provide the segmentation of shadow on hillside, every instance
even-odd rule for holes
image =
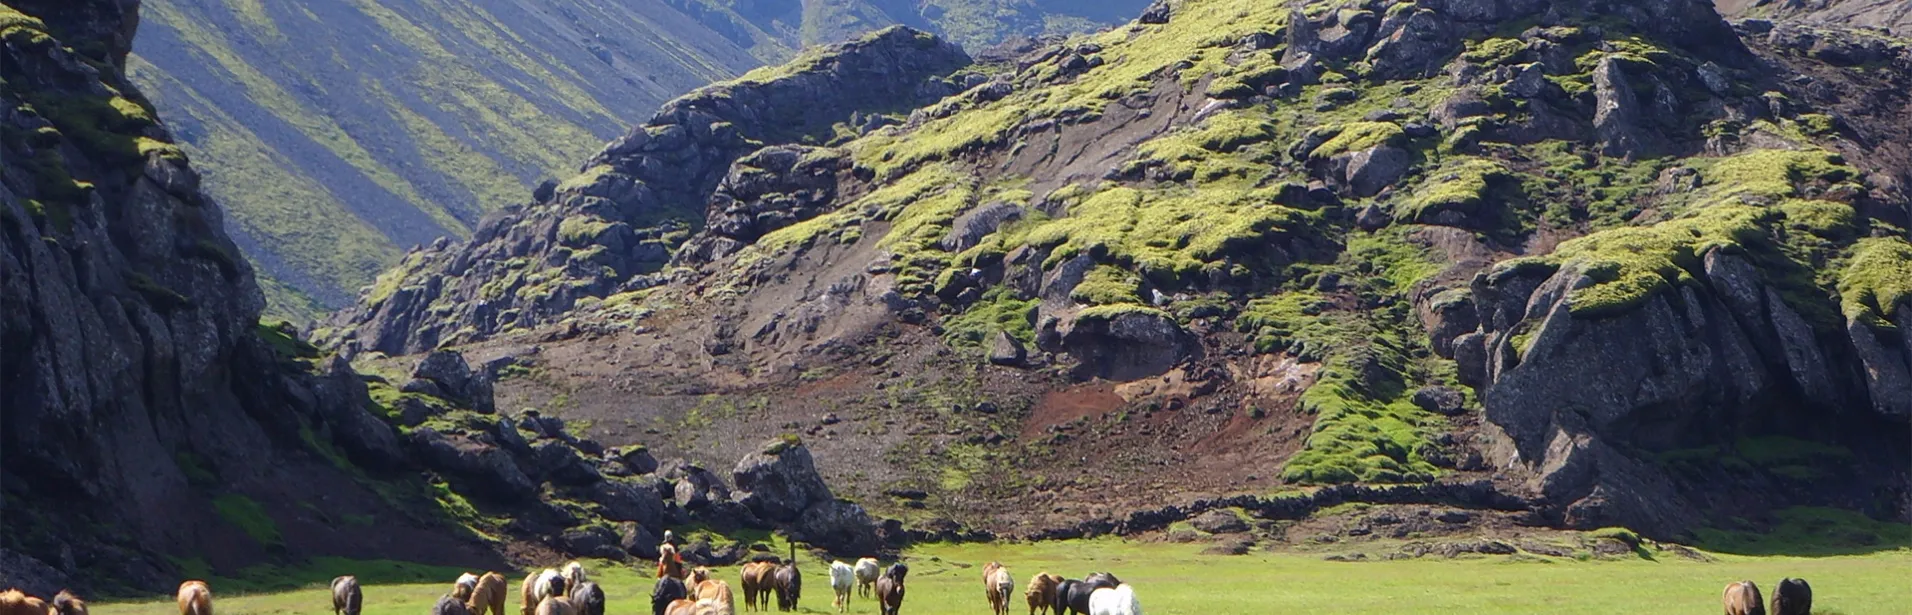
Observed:
[[[1879,521],[1850,510],[1813,507],[1795,507],[1778,511],[1764,524],[1736,519],[1738,527],[1695,530],[1694,547],[1716,553],[1752,556],[1822,557],[1870,554],[1912,548],[1912,525]]]

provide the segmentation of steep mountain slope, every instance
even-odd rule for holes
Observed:
[[[137,1],[10,0],[0,7],[0,147],[0,394],[0,484],[7,529],[0,541],[10,563],[0,576],[36,589],[67,579],[152,588],[177,578],[167,555],[228,567],[256,563],[280,554],[368,555],[405,549],[425,561],[485,560],[484,550],[438,526],[395,513],[392,503],[319,455],[314,434],[369,418],[357,376],[340,362],[328,370],[290,364],[294,340],[257,324],[262,302],[250,268],[224,233],[220,207],[198,189],[199,177],[122,70],[137,21]],[[316,491],[332,504],[390,522],[385,533],[362,540],[342,540],[346,529],[296,507]]]
[[[233,212],[235,241],[264,272],[269,311],[303,320],[350,302],[357,291],[410,247],[445,237],[467,237],[483,213],[522,200],[541,180],[570,174],[575,163],[659,103],[701,85],[788,58],[802,45],[833,42],[897,22],[961,32],[964,43],[985,46],[1012,35],[1077,32],[1130,17],[1142,6],[1135,0],[1102,4],[1021,0],[872,6],[791,0],[742,3],[684,0],[669,2],[582,1],[551,3],[524,0],[271,3],[235,0],[166,0],[148,4],[130,73],[181,135],[182,146],[208,173],[207,189]]]
[[[1730,18],[1767,18],[1782,19],[1791,23],[1876,28],[1901,37],[1912,36],[1912,5],[1890,0],[1715,0],[1720,13]]]
[[[319,336],[342,350],[411,353],[450,343],[535,364],[534,376],[503,385],[506,397],[594,422],[594,432],[689,455],[732,455],[737,444],[787,429],[825,436],[820,452],[885,461],[847,476],[866,498],[1035,536],[1123,527],[1124,511],[1284,485],[1486,483],[1530,512],[1523,522],[1583,527],[1624,524],[1660,537],[1789,505],[1834,504],[1901,519],[1912,512],[1905,459],[1912,358],[1907,193],[1912,167],[1905,113],[1912,58],[1903,41],[1841,30],[1750,23],[1735,31],[1705,2],[1310,2],[1294,7],[1222,0],[1186,0],[1122,28],[956,73],[967,90],[913,111],[900,126],[850,118],[823,147],[766,144],[696,187],[708,196],[701,230],[655,224],[660,186],[677,209],[685,186],[627,172],[589,171],[469,246],[443,245],[416,254]],[[663,121],[610,145],[606,152],[685,149]],[[763,115],[796,112],[760,98]]]
[[[232,576],[260,564],[297,566],[316,556],[386,559],[504,570],[510,557],[653,557],[662,528],[674,525],[781,530],[817,546],[871,553],[882,536],[861,506],[834,498],[800,440],[778,438],[740,456],[728,477],[631,446],[611,449],[568,432],[565,422],[528,413],[498,415],[491,383],[508,362],[474,368],[456,353],[442,352],[365,373],[294,338],[290,328],[260,324],[263,300],[252,270],[224,229],[223,214],[169,131],[124,73],[140,6],[131,0],[8,0],[0,5],[0,520],[0,585],[46,595],[68,586],[90,595],[166,591],[182,577]],[[961,53],[942,46],[867,49],[893,63],[938,66]],[[743,544],[686,549],[713,566],[743,554]],[[852,74],[831,83],[851,91],[882,91]]]

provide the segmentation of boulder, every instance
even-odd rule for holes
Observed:
[[[1078,376],[1127,381],[1163,374],[1189,357],[1200,348],[1174,319],[1159,310],[1136,308],[1110,314],[1076,318],[1067,332],[1062,334],[1062,348],[1079,361]]]
[[[831,498],[816,503],[803,512],[792,527],[793,534],[818,547],[837,553],[873,553],[879,547],[875,523],[860,505]]]
[[[959,252],[975,246],[1005,223],[1022,218],[1023,213],[1022,208],[1008,202],[992,202],[959,215],[953,222],[951,230],[939,241],[938,246],[947,252]]]
[[[624,465],[632,474],[649,474],[655,472],[660,465],[644,445],[633,445],[607,451],[607,456],[616,460]]]
[[[1168,0],[1154,0],[1142,13],[1138,18],[1139,23],[1146,24],[1167,24],[1171,16],[1171,9]]]
[[[538,486],[519,466],[510,454],[501,448],[481,443],[462,436],[448,436],[428,427],[413,431],[409,442],[414,458],[427,467],[447,477],[457,491],[496,501],[519,502],[537,499]]]
[[[648,527],[660,527],[664,525],[665,515],[665,502],[650,484],[631,479],[607,479],[590,486],[590,500],[598,505],[598,513],[607,520],[625,522],[636,522]]]
[[[620,548],[620,538],[614,530],[602,525],[591,525],[564,531],[557,540],[565,551],[576,556],[592,557],[616,560],[623,560],[626,552]]]
[[[741,459],[732,471],[732,480],[737,492],[735,500],[766,521],[785,523],[795,521],[811,506],[835,499],[816,469],[809,451],[795,435],[765,442],[760,450]]]
[[[438,350],[429,354],[417,364],[412,374],[414,381],[424,380],[436,386],[443,396],[481,413],[490,413],[494,412],[493,397],[493,388],[490,378],[483,374],[474,372],[461,354],[453,350]]]
[[[592,465],[585,462],[576,449],[567,443],[555,440],[543,440],[532,446],[531,463],[536,475],[555,484],[574,486],[592,485],[603,478]]]
[[[1002,366],[1020,366],[1025,361],[1027,354],[1025,349],[1021,342],[1006,332],[998,331],[992,340],[987,359],[991,364]]]
[[[1249,530],[1249,525],[1237,515],[1227,510],[1211,510],[1191,519],[1189,523],[1195,529],[1213,534],[1221,534],[1245,532]]]
[[[1633,158],[1650,152],[1650,136],[1642,131],[1638,96],[1632,87],[1624,69],[1623,61],[1613,56],[1604,56],[1594,71],[1595,108],[1594,127],[1604,155]]]
[[[1462,391],[1444,386],[1427,386],[1419,389],[1412,395],[1412,402],[1418,407],[1426,411],[1449,416],[1459,415],[1465,412],[1465,396]]]
[[[626,553],[646,561],[655,561],[660,555],[659,546],[661,542],[661,537],[647,528],[649,527],[633,522],[623,522],[617,524],[618,538],[618,546]]]
[[[1357,197],[1373,196],[1392,185],[1408,172],[1413,162],[1413,156],[1404,149],[1391,146],[1381,146],[1365,150],[1341,154],[1330,159],[1330,166],[1339,170],[1339,179]]]
[[[368,393],[364,382],[343,357],[335,356],[327,367],[326,376],[314,386],[314,395],[317,412],[331,434],[332,441],[355,463],[370,470],[387,471],[407,467],[409,463],[396,432],[367,407]]]

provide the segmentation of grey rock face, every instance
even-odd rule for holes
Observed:
[[[735,162],[710,199],[704,233],[690,240],[673,260],[679,265],[695,265],[710,262],[731,254],[770,232],[813,217],[834,208],[838,172],[848,169],[849,159],[842,151],[802,146],[773,146],[761,149]]]
[[[1026,358],[1027,353],[1021,342],[1005,332],[999,331],[992,341],[987,359],[992,364],[1002,366],[1020,366]]]
[[[1123,312],[1108,318],[1078,319],[1062,337],[1062,347],[1079,361],[1078,371],[1083,375],[1121,381],[1132,380],[1164,373],[1199,350],[1190,337],[1173,319],[1160,312],[1136,310]]]
[[[1188,521],[1195,529],[1214,534],[1238,533],[1247,531],[1250,527],[1240,517],[1226,510],[1211,510]]]
[[[790,443],[779,440],[766,443],[763,451],[745,456],[732,471],[732,481],[737,491],[737,501],[765,520],[777,522],[795,521],[811,505],[833,500],[833,496],[816,469],[808,449],[799,443]]]
[[[1654,535],[1672,536],[1696,524],[1698,506],[1684,495],[1663,467],[1638,452],[1677,449],[1728,437],[1749,426],[1831,422],[1849,407],[1879,405],[1853,396],[1863,393],[1863,354],[1836,337],[1818,334],[1791,308],[1761,270],[1741,257],[1713,249],[1702,256],[1703,282],[1663,291],[1623,314],[1600,317],[1576,317],[1571,311],[1571,290],[1592,282],[1571,265],[1551,273],[1503,272],[1477,278],[1472,292],[1481,320],[1478,332],[1457,337],[1452,348],[1464,378],[1481,390],[1493,464],[1522,473],[1528,486],[1562,522],[1575,527],[1622,525]]]

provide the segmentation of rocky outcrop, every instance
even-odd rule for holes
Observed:
[[[1137,307],[1106,315],[1089,312],[1074,319],[1072,325],[1060,333],[1060,348],[1078,359],[1077,373],[1080,377],[1128,381],[1164,373],[1199,351],[1199,344],[1171,317],[1159,311]]]
[[[816,470],[808,448],[793,435],[766,443],[760,452],[743,457],[731,473],[737,491],[736,501],[764,520],[789,523],[796,536],[839,552],[862,552],[875,546],[875,525],[862,507],[853,503],[837,500]]]
[[[429,350],[441,344],[473,341],[508,327],[526,327],[557,321],[583,297],[600,297],[662,283],[657,274],[693,229],[708,220],[715,232],[702,239],[688,259],[709,258],[735,250],[735,243],[815,214],[830,198],[836,159],[811,149],[777,147],[745,160],[760,147],[833,138],[833,126],[863,112],[912,108],[956,92],[960,86],[943,78],[970,61],[959,48],[927,34],[897,26],[852,42],[813,50],[783,67],[704,88],[666,104],[647,122],[607,146],[583,165],[583,173],[556,186],[541,202],[501,210],[482,221],[468,243],[442,241],[412,253],[316,336],[325,345],[400,354]],[[707,217],[705,207],[714,197],[718,202]]]
[[[259,320],[263,302],[250,266],[226,234],[221,207],[199,191],[199,176],[121,69],[138,20],[134,0],[34,0],[0,5],[0,65],[7,75],[0,87],[0,484],[6,485],[4,557],[39,561],[0,566],[0,586],[13,584],[15,571],[54,570],[60,583],[82,585],[110,579],[124,587],[164,590],[179,579],[167,557],[205,557],[221,567],[265,562],[269,548],[290,556],[350,555],[356,550],[332,528],[299,525],[299,514],[280,509],[286,485],[322,485],[356,514],[402,517],[329,460],[335,442],[350,461],[377,475],[405,464],[399,441],[369,410],[363,384],[344,363],[323,364],[310,348]],[[452,540],[398,522],[383,540],[409,540],[421,559],[480,558]],[[276,535],[249,535],[211,503],[215,497],[252,503],[289,527]]]
[[[1573,291],[1595,284],[1587,272],[1571,264],[1555,270],[1510,268],[1476,278],[1472,292],[1480,310],[1480,329],[1452,342],[1463,381],[1480,389],[1489,434],[1484,443],[1493,464],[1514,471],[1546,512],[1570,528],[1625,526],[1656,536],[1672,537],[1701,522],[1701,507],[1650,454],[1713,445],[1732,446],[1736,438],[1759,433],[1783,433],[1798,437],[1875,429],[1880,415],[1861,409],[1874,407],[1852,340],[1812,327],[1763,269],[1741,255],[1714,248],[1703,254],[1699,283],[1671,288],[1618,315],[1575,315]]]
[[[834,205],[839,172],[846,171],[850,164],[845,153],[831,149],[800,146],[773,146],[759,150],[737,161],[711,197],[703,232],[688,242],[673,258],[677,263],[691,265],[707,263],[734,253],[770,232],[816,216]]]

